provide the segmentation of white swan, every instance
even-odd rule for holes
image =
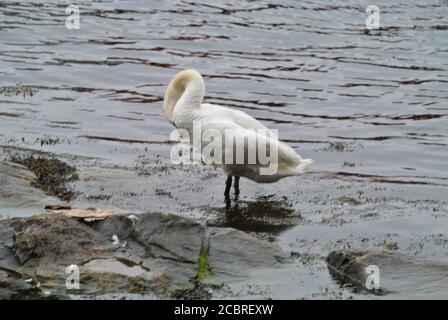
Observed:
[[[244,177],[259,182],[275,182],[282,178],[303,173],[304,169],[314,161],[310,159],[303,159],[289,146],[278,140],[277,136],[260,122],[242,111],[232,109],[217,105],[202,103],[205,90],[203,78],[197,71],[191,69],[180,72],[172,79],[167,88],[164,99],[163,109],[165,117],[179,129],[187,130],[191,138],[193,134],[193,122],[198,121],[203,132],[209,129],[218,130],[224,137],[226,129],[237,130],[247,136],[249,140],[257,140],[266,141],[272,145],[271,150],[278,150],[276,173],[267,175],[260,172],[266,165],[257,158],[255,162],[241,164],[223,163],[222,167],[227,176],[225,193],[228,197],[232,182],[232,177],[235,177],[235,193],[239,194],[239,178]],[[223,146],[223,155],[230,150]],[[202,148],[206,144],[201,138]],[[242,147],[247,147],[247,144]]]

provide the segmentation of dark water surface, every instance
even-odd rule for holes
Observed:
[[[66,30],[65,25],[67,1],[0,1],[0,87],[13,86],[18,82],[39,90],[31,97],[0,94],[0,143],[4,154],[30,150],[42,150],[57,154],[79,168],[81,180],[72,186],[80,195],[72,202],[79,207],[98,206],[125,212],[160,211],[177,213],[202,219],[207,223],[235,227],[278,241],[287,250],[301,253],[296,266],[283,272],[254,275],[259,288],[255,290],[236,289],[241,296],[302,298],[366,296],[341,287],[329,277],[323,258],[331,249],[387,247],[416,258],[448,261],[447,207],[448,179],[448,1],[375,1],[381,10],[381,30],[364,31],[365,9],[372,1],[155,1],[77,1],[81,11],[81,30]],[[288,178],[274,185],[259,185],[242,179],[242,196],[227,209],[223,200],[224,178],[219,170],[194,166],[174,167],[169,160],[170,145],[166,143],[173,128],[164,118],[161,110],[165,86],[176,72],[185,68],[195,68],[204,75],[206,86],[206,101],[236,108],[246,112],[279,131],[279,135],[303,156],[315,159],[312,171],[301,177]],[[26,215],[39,211],[32,205],[3,205],[0,214]],[[446,292],[434,285],[433,297],[442,297]]]

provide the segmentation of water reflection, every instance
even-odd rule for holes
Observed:
[[[221,208],[214,208],[210,210],[219,217],[217,219],[209,223],[209,225],[224,227],[230,227],[244,231],[251,232],[277,234],[299,223],[301,219],[300,214],[292,206],[286,198],[276,199],[270,196],[261,196],[252,201],[244,200],[240,200],[238,195],[232,195],[234,196],[225,198],[225,207]]]

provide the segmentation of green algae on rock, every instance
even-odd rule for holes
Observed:
[[[203,245],[202,244],[199,254],[198,260],[198,264],[196,274],[197,279],[200,281],[204,280],[206,276],[212,274],[212,270],[209,264],[208,265],[207,257],[209,253],[209,250]]]

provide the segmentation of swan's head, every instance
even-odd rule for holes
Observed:
[[[196,105],[199,106],[202,102],[205,89],[204,88],[204,82],[200,73],[192,69],[186,69],[176,74],[170,82],[165,93],[163,108],[164,114],[168,121],[173,122],[173,114],[175,106],[184,94],[187,95],[185,103],[189,103],[192,107]]]

